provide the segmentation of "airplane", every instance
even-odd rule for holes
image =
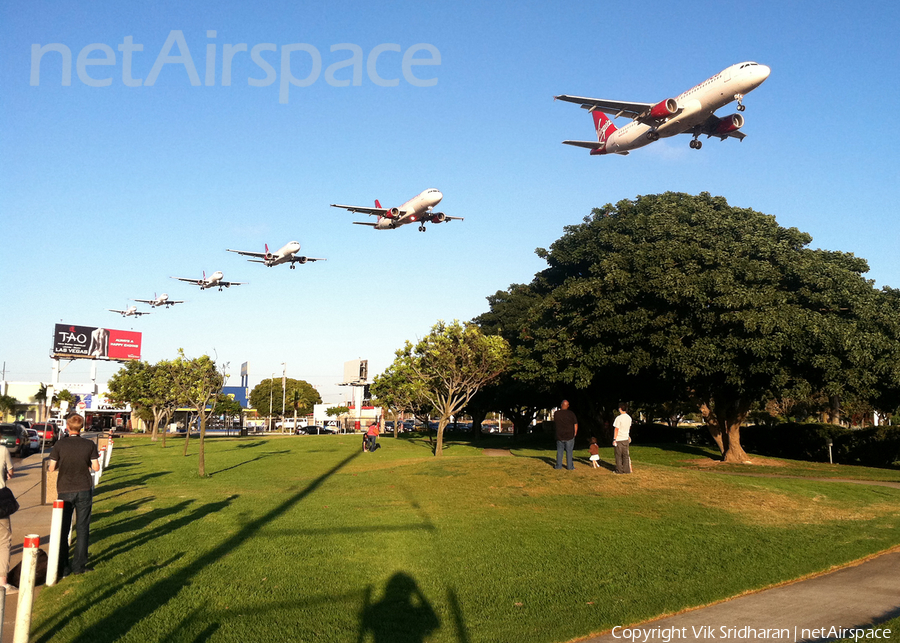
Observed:
[[[290,268],[295,269],[295,263],[303,264],[327,259],[302,256],[294,256],[300,249],[300,243],[296,241],[291,241],[274,253],[270,253],[267,243],[265,245],[265,253],[247,251],[243,251],[228,249],[226,250],[241,255],[256,257],[248,261],[262,263],[268,267],[271,267],[283,263],[290,262]]]
[[[441,212],[433,212],[433,208],[442,200],[443,194],[437,189],[428,189],[398,207],[390,208],[383,208],[378,200],[375,200],[375,207],[354,206],[331,204],[331,207],[342,208],[354,212],[378,216],[377,222],[353,222],[354,224],[370,226],[378,230],[394,229],[407,223],[419,222],[419,232],[425,232],[425,223],[437,224],[452,220],[461,220],[465,218],[448,216]]]
[[[144,311],[138,311],[136,306],[130,306],[125,310],[121,310],[107,309],[111,312],[114,312],[119,314],[124,317],[130,316],[134,316],[138,317],[142,315],[150,314],[150,312]]]
[[[744,96],[763,83],[770,75],[770,67],[753,62],[744,62],[730,66],[721,72],[674,98],[668,98],[657,103],[640,103],[589,98],[565,95],[554,96],[554,99],[578,104],[592,113],[598,141],[581,141],[565,140],[563,144],[590,149],[590,155],[617,154],[625,155],[658,139],[684,133],[694,136],[689,145],[693,150],[702,148],[699,136],[717,137],[721,140],[731,137],[741,140],[747,135],[739,131],[745,122],[743,116],[737,113],[721,118],[715,116],[713,112],[736,99],[738,112],[744,112]],[[633,120],[619,130],[608,117],[607,113],[615,118],[625,115]]]
[[[223,281],[223,271],[218,271],[214,272],[207,278],[204,270],[202,279],[198,279],[171,277],[171,278],[199,286],[202,291],[208,288],[218,287],[220,292],[223,288],[228,288],[232,286],[245,285],[247,282],[233,282]]]
[[[178,300],[169,300],[169,297],[167,293],[163,293],[157,297],[154,293],[154,299],[150,300],[143,300],[135,299],[136,302],[148,304],[153,308],[160,306],[168,307],[177,304],[184,303],[184,301]]]

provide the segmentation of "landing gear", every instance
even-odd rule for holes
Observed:
[[[425,232],[426,230],[426,228],[424,224],[422,225],[420,225],[418,229],[421,232]]]
[[[291,262],[290,269],[295,269],[296,266],[292,263]]]
[[[744,96],[742,95],[744,94],[735,94],[734,98],[737,100],[737,110],[741,112],[742,112],[746,109],[745,105],[743,105],[742,100]]]
[[[702,142],[696,139],[692,139],[694,140],[691,140],[689,146],[693,149],[700,149],[702,146]]]
[[[660,134],[653,130],[651,130],[647,132],[647,138],[651,141],[655,141],[659,140],[660,136]]]

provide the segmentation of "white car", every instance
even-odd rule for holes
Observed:
[[[39,452],[41,448],[41,439],[39,435],[37,430],[29,428],[24,430],[29,440],[28,447],[27,447],[30,452]]]

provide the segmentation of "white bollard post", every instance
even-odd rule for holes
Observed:
[[[113,450],[113,440],[109,439],[107,443],[106,450],[106,455],[105,459],[104,468],[108,467],[110,463],[112,450]]]
[[[30,534],[25,537],[23,551],[22,566],[13,643],[28,643],[30,636],[30,630],[32,617],[33,595],[35,587],[37,555],[40,538],[38,534]]]
[[[58,568],[60,550],[62,538],[62,525],[64,502],[58,499],[54,501],[51,518],[50,536],[46,585],[51,586],[56,584],[60,570]]]
[[[105,454],[105,447],[99,450],[99,456],[98,460],[99,466],[99,470],[94,473],[94,486],[98,485],[102,476],[104,470]]]

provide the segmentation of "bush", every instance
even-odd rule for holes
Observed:
[[[741,428],[741,442],[746,451],[762,455],[812,461],[827,462],[828,458],[827,439],[833,440],[832,452],[834,461],[839,463],[881,467],[889,467],[900,461],[900,427],[872,427],[864,429],[850,429],[828,424],[813,423],[807,424],[786,423],[773,426],[755,425]]]

